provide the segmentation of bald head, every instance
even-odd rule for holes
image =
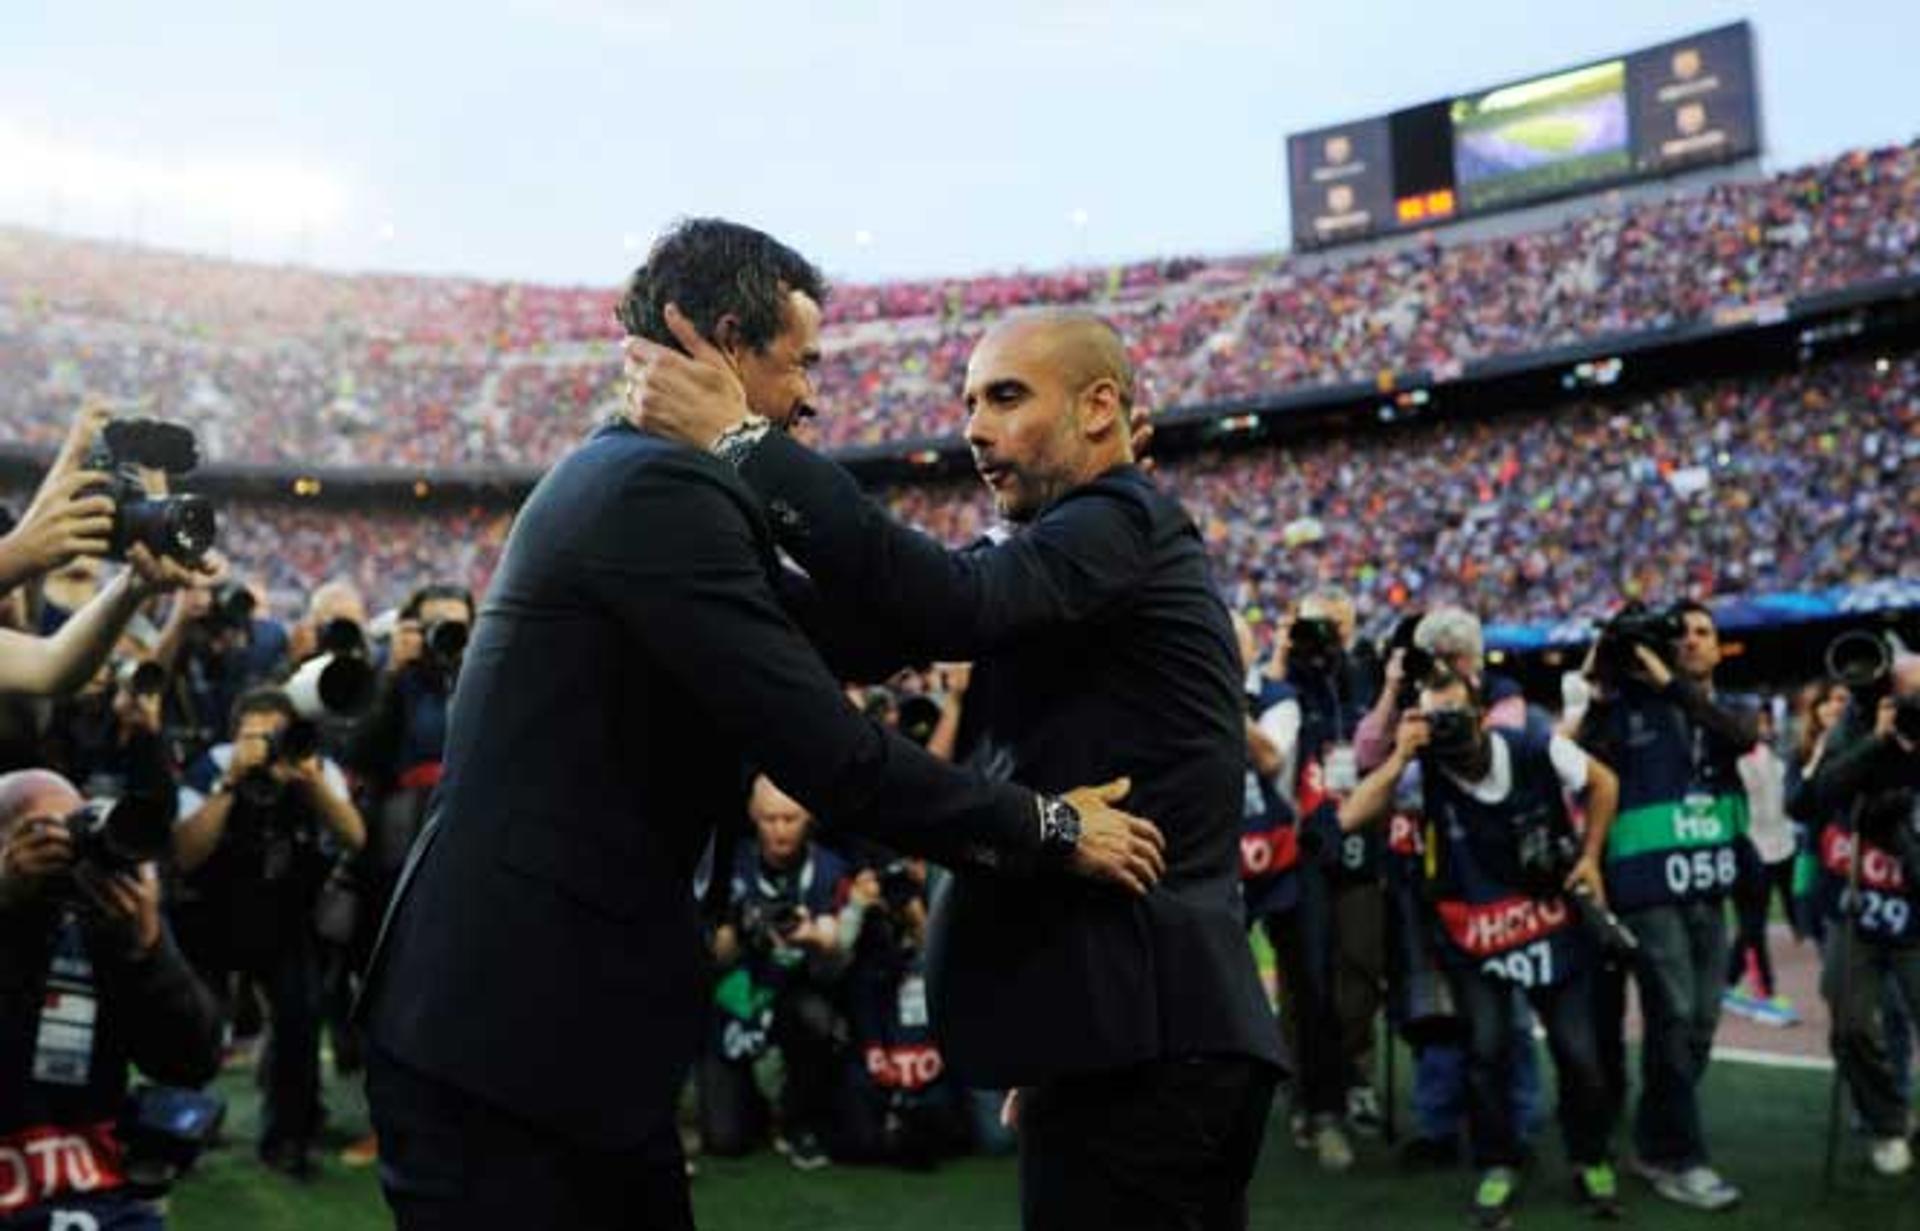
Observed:
[[[10,832],[15,824],[25,819],[64,817],[78,809],[85,800],[66,778],[49,770],[28,769],[0,775],[0,837]]]
[[[1110,324],[1085,312],[1049,311],[1024,314],[995,326],[981,339],[969,361],[963,398],[968,412],[966,435],[981,475],[993,490],[1002,515],[1012,521],[1027,521],[1066,492],[1132,460],[1130,412],[1135,394],[1134,372],[1123,341]]]
[[[1135,396],[1135,373],[1122,336],[1109,322],[1092,313],[1068,310],[1045,310],[1020,315],[994,326],[982,340],[982,345],[1005,338],[1020,338],[1035,346],[1072,392],[1081,393],[1102,380],[1113,383],[1123,412],[1131,409]]]

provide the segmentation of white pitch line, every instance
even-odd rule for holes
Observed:
[[[1788,1055],[1740,1047],[1717,1046],[1712,1049],[1712,1060],[1723,1060],[1769,1068],[1807,1071],[1832,1072],[1833,1062],[1830,1057]]]

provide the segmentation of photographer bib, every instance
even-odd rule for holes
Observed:
[[[1624,724],[1620,811],[1610,832],[1605,854],[1609,904],[1622,913],[1664,905],[1720,898],[1730,892],[1740,873],[1740,857],[1735,844],[1747,828],[1748,802],[1734,760],[1712,746],[1705,730],[1687,721],[1674,704],[1628,706],[1617,716]]]
[[[1574,909],[1559,891],[1540,897],[1526,891],[1518,854],[1518,832],[1535,827],[1571,834],[1562,792],[1568,788],[1547,744],[1505,731],[1493,731],[1491,765],[1486,781],[1469,788],[1443,770],[1419,769],[1419,787],[1427,822],[1424,846],[1433,907],[1443,941],[1440,957],[1444,964],[1469,967],[1488,977],[1529,989],[1557,986],[1586,965],[1589,950],[1575,926]]]
[[[1849,906],[1861,937],[1888,944],[1910,944],[1920,939],[1920,918],[1905,869],[1898,856],[1871,842],[1859,840],[1847,827],[1833,822],[1819,832],[1818,856],[1821,873],[1819,900],[1822,913],[1830,919],[1845,919]],[[1849,905],[1848,891],[1856,850],[1860,859],[1857,889]]]

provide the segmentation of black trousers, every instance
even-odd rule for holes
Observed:
[[[366,1087],[379,1143],[382,1188],[400,1231],[529,1231],[538,1227],[573,1231],[691,1231],[694,1227],[679,1136],[664,1108],[660,1136],[638,1148],[614,1151],[594,1148],[553,1134],[404,1066],[377,1047],[369,1047]]]
[[[1259,1061],[1237,1057],[1197,1057],[1156,1061],[1130,1069],[1074,1076],[1024,1090],[1020,1107],[1020,1177],[1022,1226],[1027,1231],[1245,1231],[1248,1215],[1245,1191],[1259,1155],[1278,1072]]]

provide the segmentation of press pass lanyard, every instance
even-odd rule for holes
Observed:
[[[37,1030],[31,1071],[33,1081],[76,1088],[87,1085],[91,1079],[98,1005],[93,966],[87,954],[83,932],[76,910],[70,906],[62,908],[48,967]]]

